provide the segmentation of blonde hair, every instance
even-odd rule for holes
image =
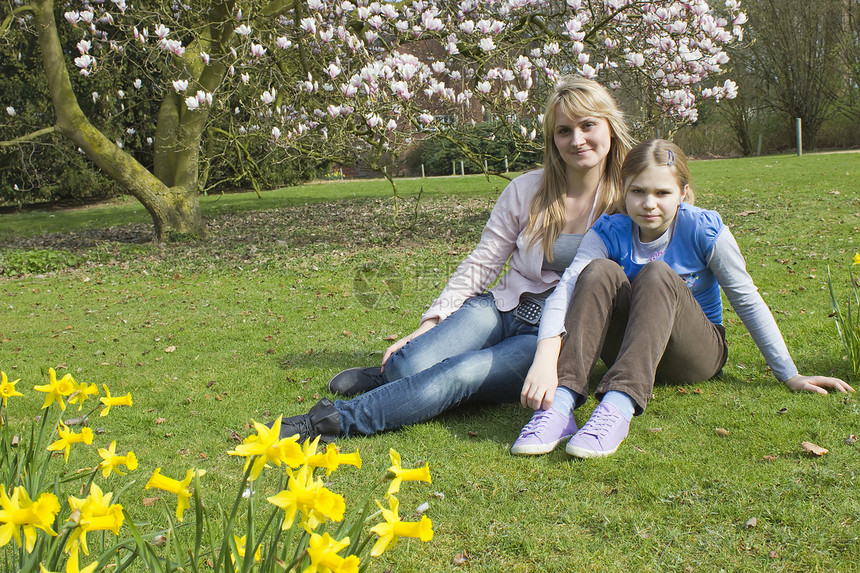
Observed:
[[[694,204],[695,199],[691,176],[686,156],[679,146],[670,141],[663,139],[651,139],[636,145],[627,155],[621,168],[621,174],[625,195],[631,183],[645,168],[656,166],[669,166],[681,190],[687,185],[687,190],[684,202]]]
[[[567,221],[567,216],[564,201],[567,190],[564,161],[554,142],[555,121],[559,113],[572,118],[590,116],[607,119],[612,135],[602,180],[595,203],[595,215],[616,212],[623,206],[623,195],[621,183],[621,165],[633,142],[621,111],[607,90],[595,81],[577,76],[564,76],[557,84],[548,99],[543,120],[544,145],[543,176],[538,190],[530,203],[529,218],[525,233],[531,236],[529,247],[542,242],[546,259],[552,260],[554,242],[560,235]]]

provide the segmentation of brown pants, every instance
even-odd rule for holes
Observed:
[[[567,333],[563,338],[558,365],[559,384],[577,393],[577,407],[586,399],[589,378],[599,358],[609,367],[595,393],[599,400],[608,391],[621,391],[631,396],[637,405],[636,414],[641,414],[651,396],[655,380],[675,384],[706,380],[718,374],[728,358],[723,327],[710,322],[684,282],[668,265],[660,261],[648,263],[632,281],[628,280],[622,268],[610,259],[595,259],[581,272],[576,284],[565,322]]]

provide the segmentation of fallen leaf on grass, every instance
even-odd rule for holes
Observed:
[[[394,334],[382,338],[384,339],[382,340],[390,341],[394,341],[398,340],[398,336]]]
[[[779,554],[776,551],[772,550],[768,553],[768,557],[772,559],[776,559],[779,558]]]
[[[772,462],[776,460],[778,456],[774,455],[764,455],[762,459],[767,462]]]
[[[156,535],[153,539],[154,544],[159,547],[164,546],[167,542],[167,538],[165,535],[161,534],[160,535]]]
[[[801,447],[804,452],[816,456],[822,456],[830,452],[828,450],[808,441],[801,442]]]
[[[728,436],[732,433],[731,432],[721,427],[719,427],[715,429],[716,433],[722,436]]]
[[[467,551],[463,549],[463,551],[459,553],[454,557],[453,561],[454,565],[463,565],[469,561],[469,556]]]
[[[678,386],[677,391],[679,394],[688,394],[689,392],[685,389],[681,387],[679,387]]]
[[[166,420],[166,418],[160,417],[156,419],[155,423],[158,424],[163,424]]]
[[[745,528],[752,528],[756,527],[757,523],[757,518],[755,517],[751,517],[745,524]]]
[[[468,434],[471,437],[476,437],[479,435],[477,431],[469,431]]]
[[[857,436],[852,434],[847,439],[846,437],[845,443],[850,446],[850,445],[854,445],[858,440]]]
[[[651,428],[650,427],[649,432],[653,433],[657,433],[662,431],[662,429],[661,427],[657,427],[655,428]]]
[[[176,347],[171,345],[171,346],[166,347],[164,350],[165,353],[171,353],[175,351],[176,349]]]
[[[756,210],[747,210],[737,213],[736,212],[736,216],[740,216],[744,217],[759,212]]]
[[[159,497],[157,497],[145,498],[147,497],[143,498],[142,502],[145,507],[151,507],[154,503],[158,501]]]

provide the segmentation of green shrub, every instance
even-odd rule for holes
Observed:
[[[507,172],[529,170],[542,160],[542,142],[537,140],[529,149],[523,149],[523,138],[514,138],[501,122],[486,122],[460,130],[460,135],[465,151],[444,137],[441,133],[422,140],[408,156],[405,162],[407,170],[413,175],[421,175],[421,165],[424,165],[425,175],[451,175],[454,168],[460,174],[460,162],[463,161],[463,171],[469,175],[483,172],[481,161],[486,160],[488,171],[493,172],[504,172],[506,156],[508,160]],[[540,126],[536,125],[536,131],[541,132]],[[477,160],[470,159],[470,155]]]
[[[27,274],[52,272],[69,268],[74,268],[82,264],[86,259],[71,252],[48,249],[38,249],[25,251],[10,251],[0,254],[0,275],[9,276],[19,276]]]

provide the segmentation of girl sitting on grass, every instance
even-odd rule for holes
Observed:
[[[827,394],[827,389],[854,392],[853,388],[838,378],[799,375],[772,314],[754,286],[734,237],[716,212],[695,207],[686,155],[670,141],[653,139],[633,147],[624,161],[621,174],[627,214],[603,215],[585,235],[574,259],[546,303],[539,330],[537,351],[521,392],[521,405],[537,410],[512,447],[512,454],[546,454],[571,435],[565,452],[581,458],[611,456],[626,437],[632,417],[644,411],[656,380],[676,384],[707,380],[720,373],[728,357],[722,318],[721,287],[777,378],[793,389]],[[578,432],[572,411],[585,401],[590,375],[599,357],[609,368],[594,393],[600,402],[585,425]]]

